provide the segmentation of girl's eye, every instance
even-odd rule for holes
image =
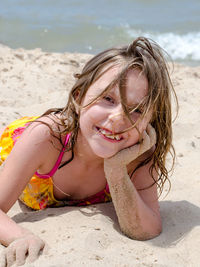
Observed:
[[[136,110],[133,111],[140,114],[142,113],[140,109],[136,109]]]
[[[135,116],[133,115],[137,115],[135,114],[139,115],[143,112],[139,109],[140,108],[136,109],[130,112],[130,115]]]
[[[112,99],[110,96],[104,96],[103,99],[111,103],[114,103],[113,97]]]

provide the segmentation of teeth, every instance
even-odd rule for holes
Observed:
[[[99,129],[100,132],[108,138],[113,139],[111,140],[117,139],[115,140],[120,140],[120,136],[118,135],[110,135],[110,132],[109,135],[107,131],[103,129]]]
[[[100,130],[102,134],[107,135],[107,132],[105,130],[101,129]]]
[[[120,136],[118,135],[115,136],[116,140],[120,140]]]

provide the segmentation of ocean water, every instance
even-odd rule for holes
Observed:
[[[127,44],[138,36],[145,36],[153,39],[167,51],[173,60],[190,65],[200,65],[200,0],[95,0],[0,0],[0,43],[7,45],[13,48],[23,47],[29,49],[39,47],[46,51],[59,52],[73,52],[96,53],[111,46]]]

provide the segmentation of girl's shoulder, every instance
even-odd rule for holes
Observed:
[[[58,125],[59,125],[58,117],[54,117],[54,116],[50,114],[50,115],[40,117],[36,117],[35,120],[31,121],[28,123],[28,127],[26,128],[26,132],[30,133],[34,135],[39,135],[39,137],[45,140],[48,140],[53,138],[54,137],[58,137],[59,135],[59,129]]]
[[[39,143],[40,144],[39,146],[46,151],[47,155],[49,153],[57,152],[56,153],[62,149],[62,144],[65,137],[60,134],[59,119],[59,118],[52,115],[46,115],[48,116],[43,116],[38,118],[29,124],[23,134],[23,142],[25,139],[29,139],[28,143],[32,142],[37,148]]]
[[[55,123],[53,122],[49,116],[44,117],[34,116],[24,116],[9,123],[6,127],[2,128],[0,132],[0,137],[3,138],[1,139],[11,137],[9,138],[13,139],[14,143],[21,137],[24,132],[34,133],[39,132],[41,133],[48,132],[47,130],[49,130],[53,128]]]
[[[20,164],[22,165],[26,163],[35,171],[39,169],[43,173],[47,173],[49,169],[53,166],[53,164],[56,160],[59,153],[62,147],[62,145],[59,139],[58,126],[56,120],[49,115],[47,116],[37,117],[33,120],[26,124],[26,126],[21,135],[14,141],[15,143],[11,154],[17,156],[19,155],[24,163]],[[31,163],[34,162],[34,164]]]
[[[37,147],[38,152],[42,146],[47,147],[47,143],[49,142],[50,138],[50,133],[47,126],[41,122],[37,121],[38,117],[29,117],[25,116],[12,122],[3,129],[1,133],[0,140],[0,157],[1,161],[5,161],[9,155],[14,153],[12,151],[17,150],[20,154],[28,155],[34,149],[35,151]],[[48,122],[46,120],[41,120]],[[40,144],[39,146],[36,144]]]
[[[59,141],[59,137],[58,124],[56,120],[52,115],[47,115],[49,116],[45,116],[39,117],[38,116],[32,117],[23,117],[12,122],[2,131],[0,141],[1,151],[3,154],[4,161],[14,148],[14,150],[23,151],[26,155],[32,152],[37,150],[38,156],[44,154],[52,152],[57,146],[58,150],[61,148],[61,144]]]

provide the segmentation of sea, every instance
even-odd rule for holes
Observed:
[[[0,0],[0,43],[13,48],[22,48],[29,49],[40,48],[45,51],[52,52],[71,52],[90,53],[95,54],[109,47],[122,45],[130,43],[134,39],[139,36],[144,36],[152,39],[158,43],[171,57],[173,61],[188,65],[196,66],[200,64],[200,0]]]

